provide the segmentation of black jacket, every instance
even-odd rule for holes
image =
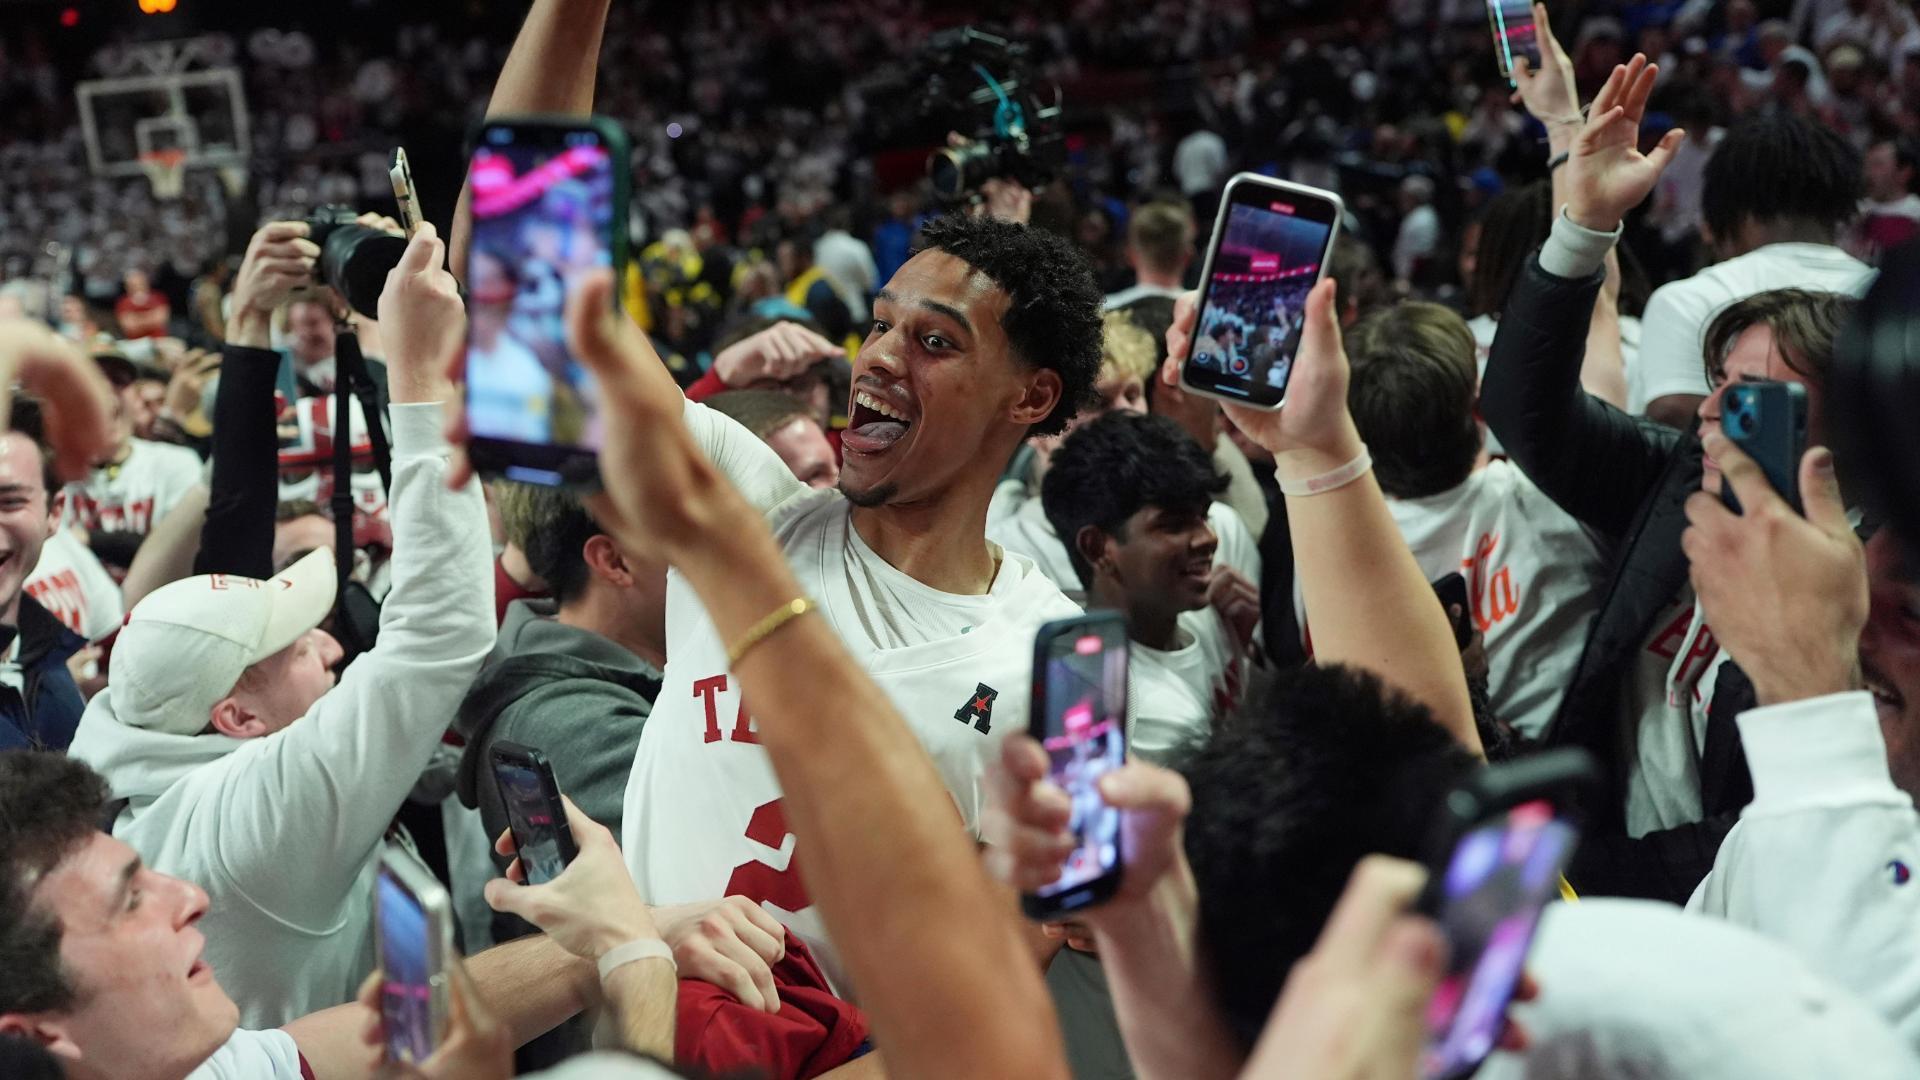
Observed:
[[[1634,732],[1622,729],[1620,694],[1657,617],[1687,585],[1688,563],[1679,543],[1686,526],[1684,501],[1700,487],[1703,452],[1697,435],[1631,416],[1585,393],[1579,382],[1591,312],[1605,273],[1578,280],[1561,279],[1542,270],[1537,258],[1530,260],[1508,296],[1482,383],[1480,413],[1517,466],[1560,507],[1616,545],[1613,570],[1571,686],[1542,740],[1549,746],[1581,746],[1596,756],[1608,783],[1608,797],[1590,809],[1590,834],[1569,878],[1586,891],[1684,901],[1711,866],[1720,842],[1753,793],[1733,716],[1752,703],[1751,685],[1729,665],[1723,669],[1710,717],[1700,769],[1705,820],[1629,841],[1624,828],[1625,789]]]
[[[23,684],[20,691],[0,684],[0,750],[19,749],[66,750],[71,741],[86,705],[67,666],[68,659],[87,643],[30,596],[21,596],[17,634],[20,644],[18,659]],[[4,635],[10,644],[14,633]]]

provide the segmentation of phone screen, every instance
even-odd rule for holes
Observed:
[[[1532,4],[1532,0],[1486,0],[1501,74],[1517,85],[1512,76],[1515,57],[1524,57],[1533,71],[1539,71],[1541,58]]]
[[[1059,880],[1037,890],[1035,895],[1067,911],[1105,898],[1093,885],[1114,874],[1122,863],[1120,811],[1108,806],[1096,787],[1101,776],[1125,763],[1125,722],[1128,655],[1123,624],[1116,620],[1108,625],[1084,625],[1055,636],[1047,645],[1043,746],[1048,755],[1050,779],[1067,793],[1072,806],[1069,828],[1076,842]]]
[[[1456,845],[1446,868],[1439,921],[1450,946],[1448,969],[1428,1006],[1429,1037],[1423,1075],[1430,1079],[1466,1075],[1493,1051],[1503,1031],[1506,1011],[1519,978],[1543,908],[1557,893],[1561,873],[1574,850],[1579,832],[1571,823],[1557,816],[1550,801],[1537,800],[1513,806],[1504,815],[1474,827]]]
[[[516,846],[528,884],[539,885],[550,881],[566,870],[567,858],[561,844],[559,825],[554,816],[558,809],[548,799],[545,779],[541,771],[535,768],[495,759],[494,771]]]
[[[597,385],[568,349],[564,320],[565,302],[575,282],[585,273],[612,265],[616,206],[615,167],[621,167],[597,131],[579,128],[501,125],[484,128],[470,167],[474,227],[467,267],[469,330],[466,364],[468,422],[474,439],[593,452],[601,445],[602,429]],[[536,469],[519,476],[508,470],[511,479],[555,484],[558,475]]]
[[[379,963],[382,971],[381,1009],[388,1054],[394,1061],[423,1062],[435,1048],[428,915],[417,897],[389,873],[383,871],[378,875],[377,918]]]
[[[1338,219],[1338,205],[1310,194],[1258,183],[1235,184],[1214,242],[1185,373],[1187,385],[1227,398],[1270,407],[1283,400],[1304,325],[1306,297],[1321,277]]]

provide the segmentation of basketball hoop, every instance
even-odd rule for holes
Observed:
[[[139,154],[139,164],[146,175],[156,198],[169,200],[179,198],[183,192],[186,160],[186,151],[176,148],[165,148]]]

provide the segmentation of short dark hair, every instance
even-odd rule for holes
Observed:
[[[1242,711],[1242,723],[1216,726],[1210,737],[1176,763],[1192,790],[1192,809],[1185,826],[1185,849],[1198,886],[1200,953],[1229,1027],[1248,1049],[1259,1036],[1293,965],[1310,951],[1356,864],[1369,853],[1424,860],[1432,817],[1450,790],[1480,765],[1427,711],[1366,672],[1334,666],[1300,668],[1283,676]]]
[[[34,443],[41,459],[42,479],[50,509],[56,495],[64,486],[56,467],[53,450],[47,438],[43,409],[37,400],[16,392],[10,404],[9,426],[11,431],[24,435]]]
[[[1338,233],[1328,265],[1328,274],[1335,282],[1336,313],[1344,317],[1350,305],[1358,315],[1366,315],[1379,304],[1385,292],[1386,281],[1377,257],[1370,246],[1349,232],[1343,230]]]
[[[917,251],[938,250],[963,260],[1008,293],[1010,303],[1001,323],[1017,358],[1029,366],[1057,371],[1062,381],[1062,398],[1049,416],[1032,426],[1030,435],[1058,435],[1081,409],[1092,403],[1101,361],[1103,297],[1086,256],[1066,239],[1048,231],[989,218],[953,214],[925,224]]]
[[[1705,165],[1701,210],[1706,224],[1720,243],[1732,240],[1745,222],[1804,221],[1835,229],[1855,215],[1864,187],[1862,154],[1831,128],[1783,112],[1750,116],[1731,127]]]
[[[1545,241],[1551,226],[1553,211],[1550,184],[1544,180],[1507,190],[1490,201],[1482,211],[1473,278],[1467,285],[1467,311],[1469,315],[1498,314],[1522,268]]]
[[[0,1036],[0,1075],[16,1080],[64,1080],[65,1073],[59,1060],[39,1044],[18,1036]]]
[[[804,419],[818,423],[811,408],[788,393],[771,390],[728,390],[706,399],[703,403],[709,408],[731,418],[762,440],[794,419]]]
[[[1721,311],[1708,326],[1704,339],[1704,364],[1710,386],[1723,380],[1725,360],[1739,337],[1754,326],[1765,325],[1772,331],[1774,349],[1790,370],[1823,387],[1833,360],[1836,338],[1858,301],[1842,294],[1800,289],[1777,289],[1746,297]]]
[[[1905,188],[1910,194],[1914,189],[1915,182],[1920,182],[1920,144],[1910,136],[1895,134],[1876,139],[1872,145],[1887,144],[1892,150],[1895,157],[1896,168],[1907,169],[1912,173]]]
[[[1483,443],[1474,406],[1477,399],[1476,343],[1464,320],[1450,309],[1431,303],[1406,302],[1373,313],[1354,326],[1345,338],[1351,366],[1349,406],[1361,438],[1368,446],[1382,491],[1396,498],[1420,498],[1452,490],[1470,476]]]
[[[33,894],[38,882],[98,831],[109,796],[106,781],[80,760],[55,751],[20,750],[0,752],[0,1014],[49,1012],[70,1008],[78,994],[60,961],[61,924],[57,913],[34,909]]]
[[[1164,416],[1113,411],[1076,428],[1054,452],[1042,485],[1043,510],[1067,551],[1073,568],[1084,586],[1092,586],[1092,569],[1078,550],[1075,538],[1088,524],[1124,541],[1126,521],[1143,508],[1197,508],[1203,513],[1215,496],[1226,489],[1228,478],[1215,470],[1209,455],[1178,425]]]
[[[576,495],[562,488],[503,482],[496,489],[496,498],[506,534],[521,547],[530,569],[548,584],[556,601],[564,606],[584,593],[591,575],[583,550],[588,541],[604,532]]]

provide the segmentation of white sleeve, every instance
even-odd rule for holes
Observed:
[[[1705,396],[1711,392],[1706,378],[1702,342],[1705,328],[1712,311],[1712,301],[1695,289],[1685,288],[1686,282],[1674,282],[1653,292],[1642,315],[1638,361],[1630,371],[1628,411],[1640,416],[1652,400],[1671,395]]]
[[[777,453],[732,418],[698,403],[686,401],[684,413],[686,423],[697,444],[713,463],[761,513],[768,513],[790,499],[804,494],[810,489],[796,477]]]
[[[1747,711],[1738,720],[1756,794],[1719,850],[1713,870],[1693,894],[1687,910],[1719,917],[1765,934],[1794,948],[1808,965],[1859,995],[1914,1043],[1920,1040],[1920,885],[1912,873],[1920,864],[1920,819],[1910,798],[1892,784],[1874,702],[1867,692],[1854,692]]]
[[[259,908],[291,924],[317,929],[321,920],[331,920],[400,806],[426,766],[495,640],[490,533],[480,484],[452,492],[446,485],[449,463],[440,404],[394,404],[393,481],[389,505],[394,541],[393,586],[382,607],[377,646],[350,664],[339,684],[284,730],[240,750],[221,774],[217,821],[217,867]]]

